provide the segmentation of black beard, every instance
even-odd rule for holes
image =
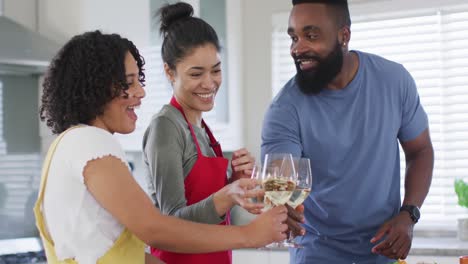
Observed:
[[[295,80],[299,87],[302,92],[306,94],[317,94],[321,92],[338,74],[341,70],[343,63],[343,53],[340,45],[338,41],[330,54],[326,57],[322,59],[316,56],[306,54],[297,56],[293,56],[297,72]],[[313,59],[318,62],[317,66],[315,70],[311,70],[305,71],[301,70],[300,65],[298,59]]]

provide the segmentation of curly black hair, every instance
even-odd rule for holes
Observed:
[[[48,69],[43,85],[43,94],[41,99],[40,116],[41,120],[46,122],[47,126],[51,128],[54,134],[61,133],[73,125],[82,124],[88,124],[103,112],[106,104],[116,97],[122,95],[129,88],[125,76],[125,56],[127,52],[131,53],[136,61],[139,69],[139,81],[144,87],[145,76],[143,67],[145,63],[137,48],[131,41],[116,34],[104,34],[99,31],[94,31],[75,36],[64,45],[52,61]]]

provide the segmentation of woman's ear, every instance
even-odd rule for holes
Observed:
[[[174,71],[171,69],[167,63],[164,63],[164,71],[167,78],[171,84],[175,81]]]

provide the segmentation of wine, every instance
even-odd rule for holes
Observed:
[[[262,194],[263,195],[259,195],[249,198],[249,199],[251,203],[264,203],[264,195]],[[257,185],[257,188],[255,189],[260,189]]]
[[[286,203],[289,199],[295,188],[295,182],[284,179],[278,178],[270,179],[263,182],[263,186],[265,193],[265,204],[282,205]]]
[[[291,207],[295,208],[304,202],[304,201],[308,196],[310,193],[311,189],[309,188],[296,188],[290,198],[288,202],[287,202]]]

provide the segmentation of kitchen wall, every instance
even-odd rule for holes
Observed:
[[[148,46],[150,35],[149,31],[150,23],[149,0],[137,0],[131,1],[119,0],[115,1],[111,0],[102,0],[98,1],[88,0],[72,1],[50,0],[40,0],[38,8],[38,28],[40,33],[60,43],[67,41],[72,36],[90,30],[100,29],[106,32],[116,32],[130,39],[138,46]]]
[[[272,98],[271,56],[272,52],[271,47],[272,15],[277,12],[286,11],[290,10],[291,6],[291,1],[285,0],[257,0],[253,1],[247,0],[242,0],[242,40],[243,50],[242,57],[243,75],[242,84],[244,108],[243,118],[244,122],[244,144],[259,160],[260,156],[261,130],[264,114]]]
[[[37,23],[36,8],[37,1],[25,0],[3,0],[3,8],[2,13],[6,16],[12,19],[18,23],[26,27],[31,30],[36,30]]]

